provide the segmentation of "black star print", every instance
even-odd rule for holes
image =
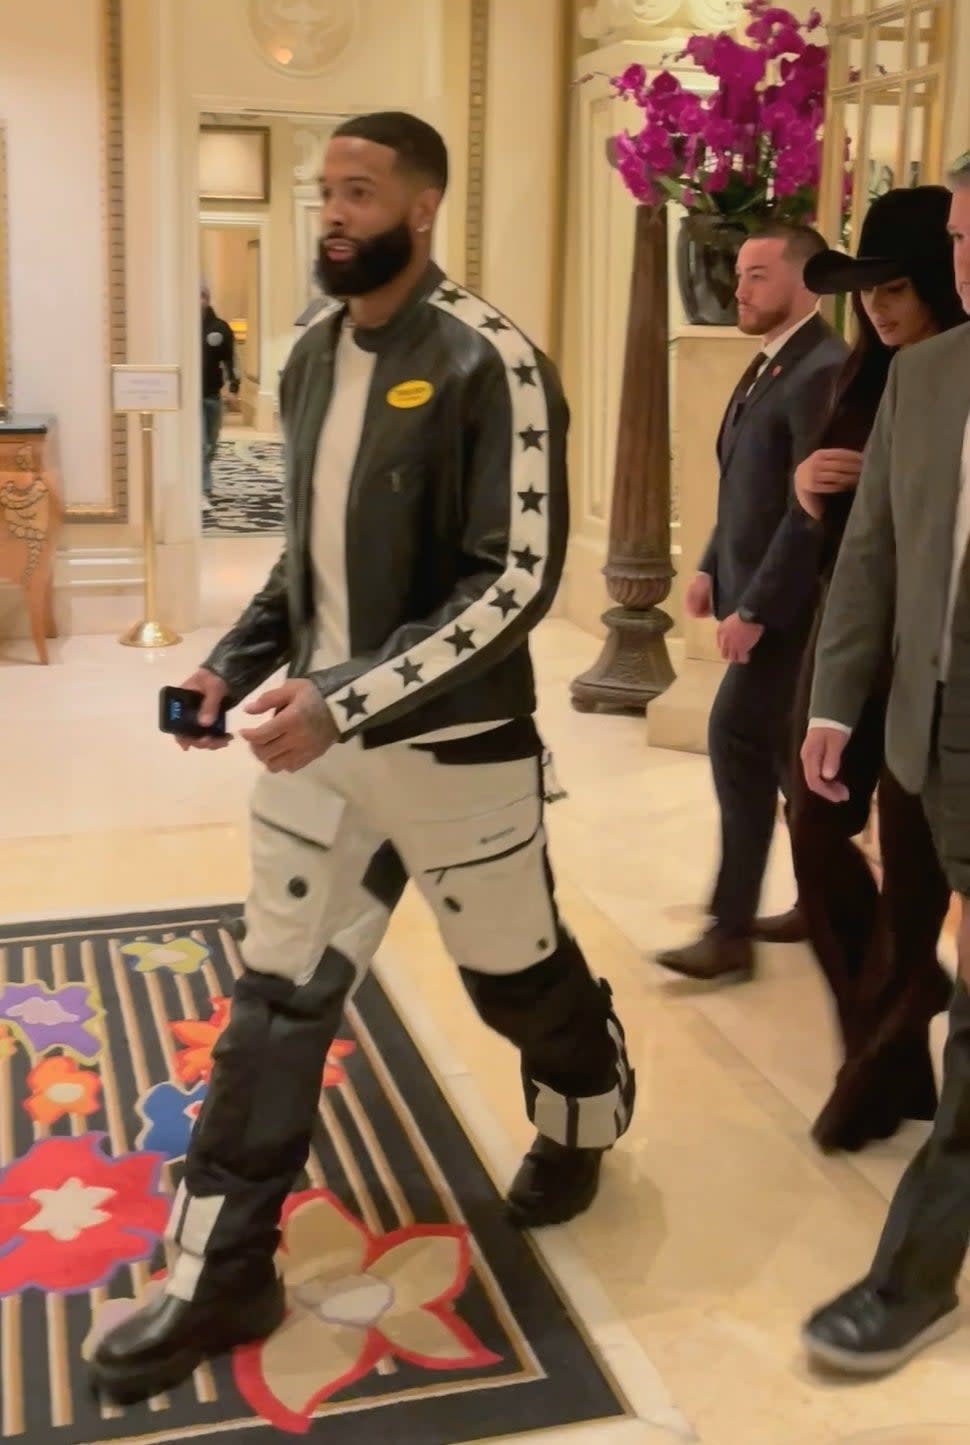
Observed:
[[[500,610],[504,619],[512,612],[521,610],[521,605],[517,601],[513,590],[497,588],[495,597],[489,605]]]
[[[365,716],[367,712],[366,704],[368,696],[357,694],[352,687],[346,696],[337,700],[339,705],[345,709],[348,722],[358,716]]]
[[[509,329],[508,323],[500,316],[496,314],[487,317],[481,324],[481,328],[494,333],[500,332]]]
[[[453,286],[451,287],[443,287],[440,289],[438,299],[443,302],[449,305],[456,305],[461,301],[467,298],[465,293]]]
[[[543,431],[540,431],[531,426],[518,433],[523,443],[524,450],[534,449],[538,451],[542,451],[542,438],[547,434]]]
[[[524,550],[512,552],[518,566],[525,571],[532,575],[542,559],[531,551],[528,546]]]
[[[522,506],[523,513],[528,512],[534,512],[541,515],[541,507],[542,503],[545,499],[546,494],[540,493],[531,486],[527,491],[518,493]]]
[[[423,665],[414,664],[410,659],[405,658],[401,666],[393,670],[402,678],[403,687],[407,687],[422,682],[422,671]]]
[[[460,656],[463,652],[474,650],[475,645],[472,639],[473,633],[469,630],[465,630],[456,624],[453,634],[444,640],[455,648],[456,656]]]
[[[513,373],[517,378],[522,387],[528,386],[535,387],[536,383],[534,377],[536,366],[522,362],[517,366],[512,369]]]

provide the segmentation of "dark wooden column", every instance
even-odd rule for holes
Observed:
[[[670,553],[670,449],[668,359],[668,237],[666,208],[637,207],[635,245],[605,576],[610,597],[616,605],[602,617],[609,633],[597,662],[571,684],[573,705],[581,711],[604,709],[642,712],[648,703],[666,689],[675,677],[664,639],[673,621],[659,606],[668,596],[674,574]]]

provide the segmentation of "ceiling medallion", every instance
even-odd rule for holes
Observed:
[[[299,78],[317,76],[327,69],[345,52],[353,37],[357,20],[357,0],[248,0],[249,26],[263,59],[278,71]]]

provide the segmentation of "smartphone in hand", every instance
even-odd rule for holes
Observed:
[[[214,737],[221,738],[226,736],[226,724],[227,704],[223,703],[215,724],[203,727],[199,722],[199,712],[203,703],[203,693],[192,690],[168,686],[161,688],[159,702],[159,727],[162,732],[192,738]]]

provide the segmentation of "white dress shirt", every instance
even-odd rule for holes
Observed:
[[[800,329],[816,316],[817,311],[813,310],[810,314],[770,341],[764,342],[758,357],[759,365],[746,394],[748,395],[761,378],[767,366],[781,351]]]
[[[813,309],[810,313],[785,331],[771,340],[763,343],[762,352],[765,364],[777,357],[782,350],[795,335],[799,331],[817,316],[817,309]]]

